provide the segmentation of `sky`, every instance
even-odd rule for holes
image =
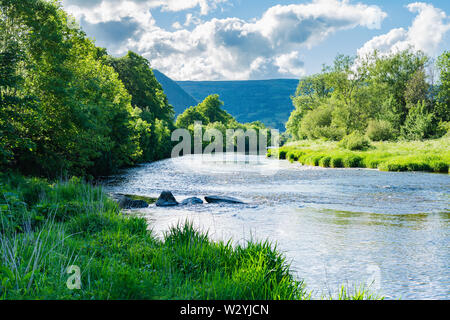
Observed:
[[[254,80],[284,78],[298,78],[320,72],[324,64],[330,65],[338,54],[343,54],[362,57],[376,50],[385,54],[396,52],[409,48],[422,51],[433,58],[450,48],[450,0],[439,0],[419,2],[399,0],[240,0],[62,0],[62,7],[74,16],[89,38],[93,39],[98,46],[107,48],[109,53],[115,56],[125,55],[129,50],[139,53],[149,60],[152,66],[175,80]]]

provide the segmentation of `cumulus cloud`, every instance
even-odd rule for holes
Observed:
[[[300,76],[304,74],[304,67],[301,57],[301,51],[316,45],[334,33],[359,26],[371,29],[379,28],[386,15],[378,6],[351,3],[347,0],[314,0],[310,3],[271,7],[260,18],[247,21],[237,18],[215,19],[204,22],[197,20],[195,27],[191,30],[182,29],[180,23],[172,26],[179,30],[169,31],[157,26],[150,13],[151,5],[157,4],[165,10],[182,10],[182,8],[198,6],[203,14],[223,0],[162,1],[151,0],[147,1],[116,0],[108,1],[93,0],[97,4],[89,4],[89,8],[71,4],[69,11],[91,23],[104,23],[108,21],[121,21],[130,17],[140,25],[138,30],[130,29],[131,35],[125,42],[121,41],[121,47],[139,52],[149,59],[153,66],[175,79],[209,80],[216,79],[240,79],[263,78],[278,76]],[[187,25],[192,25],[193,16],[187,15]],[[66,0],[80,4],[81,0]]]
[[[450,29],[450,20],[444,11],[430,4],[419,2],[415,2],[406,6],[409,11],[417,14],[412,24],[408,29],[400,28],[393,29],[387,33],[373,38],[357,51],[359,56],[364,56],[371,53],[376,50],[381,54],[393,53],[411,48],[422,51],[430,55],[434,55],[444,36]]]

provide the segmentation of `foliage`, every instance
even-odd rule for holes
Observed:
[[[345,167],[348,168],[355,167],[377,169],[387,171],[423,171],[441,173],[449,173],[450,163],[450,138],[447,136],[436,140],[418,141],[386,142],[373,142],[371,148],[364,151],[357,151],[344,150],[335,142],[315,141],[307,140],[288,144],[278,149],[269,149],[268,156],[297,161],[303,164],[308,165],[337,168]]]
[[[437,63],[440,73],[440,78],[441,84],[438,93],[437,99],[436,116],[444,121],[450,121],[450,51],[445,51],[439,58]]]
[[[283,131],[285,126],[286,119],[289,119],[291,101],[290,97],[295,93],[298,84],[298,80],[290,79],[275,79],[271,80],[231,81],[177,81],[177,84],[189,94],[198,101],[202,101],[207,96],[213,93],[219,94],[226,107],[225,110],[234,116],[238,122],[243,123],[253,122],[259,120],[269,127]]]
[[[333,122],[333,115],[334,109],[332,105],[322,104],[313,111],[315,112],[308,112],[303,119],[298,130],[297,136],[302,137],[306,137],[309,139],[317,139],[322,138],[328,140],[340,140],[345,135],[345,131],[341,128],[337,127]]]
[[[262,138],[266,140],[267,146],[269,146],[272,138],[271,134],[264,124],[260,121],[244,124],[238,123],[232,116],[222,109],[224,103],[220,100],[218,95],[210,95],[202,102],[196,106],[192,106],[177,117],[176,124],[177,127],[187,129],[190,131],[192,142],[191,140],[192,151],[194,151],[194,133],[196,121],[201,123],[202,136],[203,138],[208,129],[209,133],[215,131],[220,133],[223,139],[222,143],[224,151],[249,151],[250,141],[250,137],[246,134],[250,129],[256,134],[257,140],[257,147],[259,150],[259,144],[263,142],[260,138],[260,132]],[[215,141],[215,137],[211,137],[209,141],[205,138],[202,142],[204,148]],[[238,141],[244,139],[245,143],[245,150],[237,150]],[[234,136],[227,140],[227,130],[233,130]]]
[[[11,223],[3,226],[0,235],[0,261],[1,269],[0,298],[5,299],[206,299],[303,299],[308,298],[302,283],[294,279],[285,258],[268,242],[250,242],[245,246],[209,241],[207,233],[198,232],[189,222],[171,228],[160,241],[148,230],[146,220],[142,218],[124,216],[118,210],[117,206],[99,190],[76,180],[49,185],[42,180],[28,180],[16,175],[1,177],[1,199],[9,199],[0,205],[0,217],[4,220],[19,213],[36,219],[35,211],[41,212],[43,204],[53,203],[59,207],[70,207],[72,203],[80,203],[78,210],[68,211],[60,217],[48,216],[39,218],[39,223],[28,229],[18,229]],[[82,273],[80,290],[69,290],[65,284],[69,276],[66,272],[69,265],[78,265]],[[39,202],[29,202],[23,191],[28,188],[43,188]]]
[[[440,70],[441,86],[430,85],[429,76],[425,70],[431,63],[429,58],[422,53],[407,50],[389,55],[380,55],[376,52],[366,57],[358,57],[338,56],[332,66],[324,67],[323,72],[300,80],[296,94],[292,99],[295,108],[286,125],[287,132],[296,140],[311,139],[339,140],[346,134],[354,131],[365,132],[375,141],[389,140],[400,133],[402,138],[411,140],[442,136],[442,130],[438,123],[448,121],[449,108],[448,91],[448,53],[444,53],[438,60],[437,66]]]
[[[346,136],[338,143],[339,147],[347,149],[352,151],[357,150],[366,150],[370,147],[370,143],[368,139],[363,135],[356,131]]]
[[[395,139],[396,135],[396,132],[391,122],[384,120],[370,120],[367,127],[366,134],[369,139],[373,141],[387,141]]]
[[[165,155],[156,143],[167,145],[167,131],[173,128],[173,111],[145,59],[133,53],[119,59],[109,58],[104,49],[97,48],[86,36],[69,16],[54,1],[32,0],[16,1],[0,0],[0,132],[0,167],[13,167],[29,174],[52,176],[62,176],[66,174],[89,175],[95,176],[108,174],[124,166],[132,165],[137,162],[158,159]]]
[[[431,137],[433,133],[434,125],[433,127],[434,114],[427,112],[427,108],[424,101],[419,101],[415,106],[411,107],[408,114],[404,124],[401,129],[402,136],[410,140],[420,140]]]

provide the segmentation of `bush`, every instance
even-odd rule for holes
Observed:
[[[299,131],[298,136],[305,136],[311,139],[323,139],[337,141],[341,140],[345,134],[343,129],[335,126],[332,123],[332,117],[333,107],[326,105],[322,105],[316,109],[308,112],[301,122]]]
[[[319,166],[327,168],[330,167],[331,163],[331,158],[330,156],[326,156],[322,158],[321,158],[319,162]]]
[[[333,168],[342,168],[343,166],[343,161],[342,157],[338,156],[333,156],[331,160],[330,165]]]
[[[427,107],[424,101],[419,103],[415,106],[411,107],[404,124],[401,129],[402,135],[405,139],[412,140],[422,140],[431,137],[433,134],[433,122],[434,114],[427,111]]]
[[[343,158],[343,164],[345,168],[357,168],[362,166],[362,157],[361,157],[357,155],[351,154],[352,155],[348,155]]]
[[[389,121],[381,120],[370,120],[366,132],[367,137],[371,140],[374,141],[386,141],[393,140],[395,137],[396,131],[393,126]]]
[[[339,147],[347,149],[352,151],[355,150],[366,150],[371,146],[369,140],[359,133],[357,132],[353,132],[352,134],[348,135],[342,139],[339,143]]]

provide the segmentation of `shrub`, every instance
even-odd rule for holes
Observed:
[[[448,173],[449,171],[449,164],[443,161],[432,161],[430,165],[433,171],[433,172],[440,173]]]
[[[339,147],[344,148],[350,150],[366,150],[371,146],[369,140],[359,133],[357,132],[353,132],[352,134],[348,135],[342,139],[339,143]]]
[[[433,131],[433,122],[434,114],[428,112],[424,101],[419,103],[415,106],[411,107],[404,124],[401,130],[403,137],[409,140],[421,140],[432,136]]]
[[[342,168],[343,166],[343,161],[341,156],[333,156],[331,160],[330,164],[332,168]]]
[[[370,120],[366,132],[367,137],[371,140],[374,141],[386,141],[393,140],[395,137],[396,132],[393,126],[389,121],[381,120]]]
[[[343,158],[343,164],[345,168],[355,168],[360,167],[363,165],[362,162],[363,158],[357,155],[351,154],[352,155],[348,155]]]
[[[326,156],[322,158],[321,158],[319,162],[319,166],[327,168],[330,167],[331,163],[331,158],[330,156]]]
[[[322,105],[316,109],[308,112],[301,122],[299,131],[298,136],[305,136],[311,139],[322,139],[338,141],[342,139],[345,134],[343,129],[335,126],[332,123],[332,117],[333,107],[326,105]]]

